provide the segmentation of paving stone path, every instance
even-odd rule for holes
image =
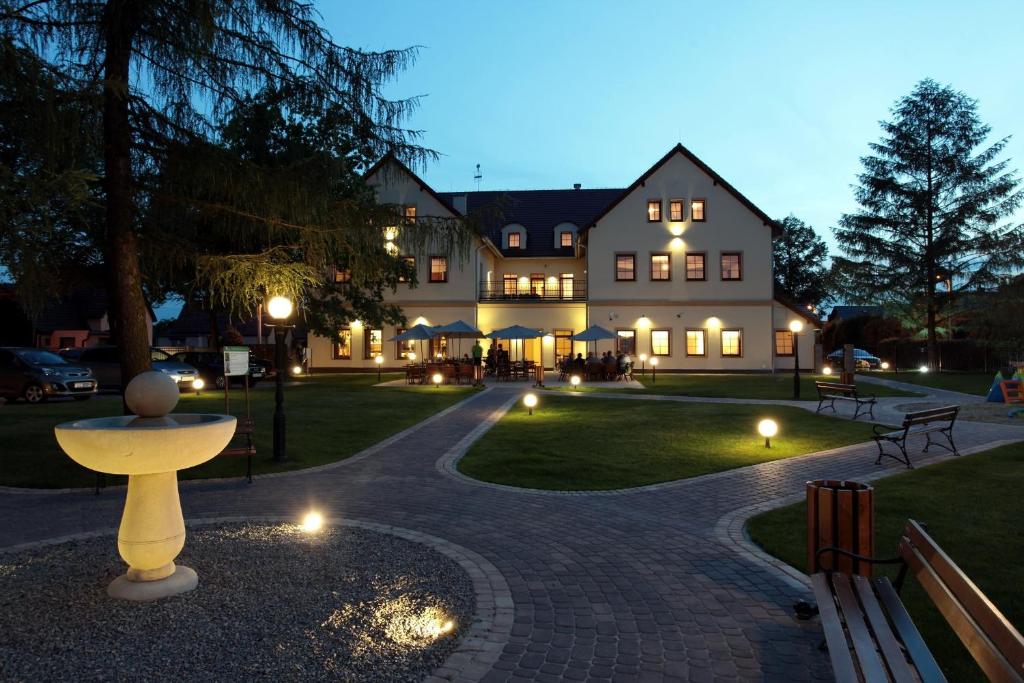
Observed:
[[[435,676],[449,680],[522,681],[592,680],[795,681],[832,678],[827,657],[816,649],[821,637],[816,623],[798,622],[790,616],[790,605],[808,593],[799,573],[783,571],[746,542],[741,526],[748,515],[799,498],[806,480],[818,478],[870,479],[902,469],[893,464],[874,466],[873,445],[862,445],[609,495],[533,492],[467,481],[453,474],[449,466],[524,389],[511,387],[486,390],[365,456],[311,472],[258,478],[251,487],[240,481],[212,482],[181,487],[185,518],[234,517],[274,517],[295,519],[314,505],[334,518],[384,526],[440,539],[483,558],[482,564],[501,574],[491,584],[508,587],[493,603],[512,612],[508,623],[488,623],[487,647],[463,648]],[[0,493],[0,548],[118,525],[124,490],[108,490],[98,497],[82,492],[51,494]],[[1024,428],[964,422],[957,428],[957,442],[965,451],[1024,438]]]

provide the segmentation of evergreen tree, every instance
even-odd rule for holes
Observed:
[[[417,144],[418,134],[400,126],[417,101],[387,99],[379,88],[413,63],[414,50],[367,52],[338,45],[320,25],[316,11],[303,0],[38,0],[31,2],[0,0],[0,38],[21,50],[31,51],[42,67],[98,103],[103,212],[101,245],[109,282],[112,330],[120,348],[123,382],[150,367],[143,286],[149,284],[143,263],[159,254],[165,243],[148,233],[142,219],[153,202],[148,182],[177,150],[212,136],[223,115],[263,88],[293,87],[310,101],[324,102],[346,112],[365,155],[380,156],[389,151],[410,164],[422,163],[433,154]],[[259,284],[270,294],[302,295],[323,278],[325,249],[318,249],[320,223],[287,224],[269,210],[269,200],[258,197],[272,189],[273,177],[260,176],[252,166],[247,187],[235,187],[233,205],[222,207],[226,223],[240,243],[251,241],[252,230],[263,230],[273,247],[207,261],[208,268],[196,274],[196,282],[217,285]],[[377,248],[363,257],[366,264],[385,259]],[[277,195],[276,200],[292,206],[306,198]],[[364,249],[365,241],[355,241],[352,250]]]
[[[773,245],[773,267],[776,292],[797,304],[808,304],[816,308],[821,306],[830,299],[829,284],[829,273],[826,264],[828,252],[825,242],[818,236],[813,228],[791,214],[778,222],[783,229],[783,235],[775,239]]]
[[[979,119],[976,101],[950,87],[925,79],[892,107],[893,120],[881,122],[883,137],[871,146],[872,154],[861,159],[864,168],[854,192],[861,210],[843,216],[834,233],[845,256],[833,258],[844,299],[857,303],[878,303],[902,310],[922,310],[927,333],[929,366],[937,367],[937,312],[941,304],[937,289],[940,284],[953,296],[957,291],[991,285],[998,277],[1021,265],[1024,242],[1024,226],[1003,223],[1018,207],[1023,199],[1014,172],[1008,169],[1008,160],[999,160],[1008,138],[986,144],[991,128]]]

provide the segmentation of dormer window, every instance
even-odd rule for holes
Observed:
[[[521,248],[521,232],[512,232],[508,234],[508,248]]]
[[[510,250],[526,250],[529,236],[527,229],[524,225],[517,223],[509,223],[502,228],[501,233],[501,240],[500,244],[503,249]]]
[[[564,248],[571,248],[573,245],[573,233],[570,231],[562,231],[560,234],[560,246]]]
[[[661,200],[649,200],[647,203],[647,218],[648,222],[661,222]]]

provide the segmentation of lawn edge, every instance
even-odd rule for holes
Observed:
[[[259,480],[325,471],[364,459],[373,455],[419,429],[441,418],[465,404],[493,390],[489,387],[481,391],[474,392],[465,398],[424,419],[400,431],[345,458],[333,462],[315,466],[262,474],[254,474],[252,478],[254,483]],[[60,495],[89,492],[94,490],[94,486],[82,487],[43,488],[0,486],[0,494],[25,495]],[[178,480],[179,487],[243,482],[248,479],[244,476],[239,476]],[[104,486],[104,490],[118,491],[127,489],[127,485]]]

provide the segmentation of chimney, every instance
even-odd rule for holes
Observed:
[[[467,195],[463,194],[464,195],[457,195],[452,197],[452,205],[457,211],[463,215],[466,215],[467,211]]]
[[[573,187],[575,191],[576,190],[580,190],[582,186],[581,183],[574,183]]]

